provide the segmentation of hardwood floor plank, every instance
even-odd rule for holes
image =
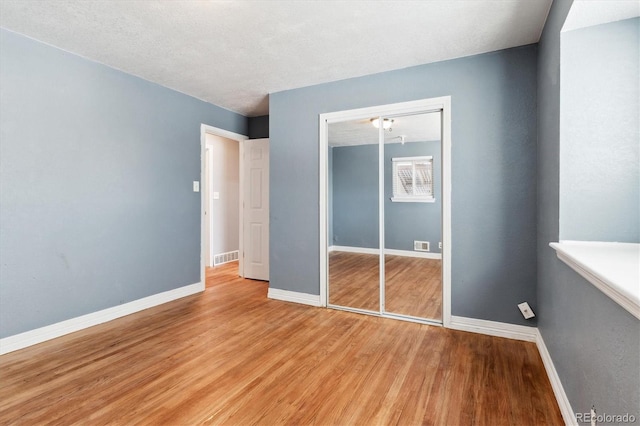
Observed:
[[[442,291],[441,260],[389,255],[385,255],[385,312],[442,321]],[[379,255],[344,252],[329,252],[329,300],[331,304],[346,307],[363,309],[379,312]]]
[[[535,344],[362,315],[266,299],[267,284],[237,278],[237,265],[231,264],[207,270],[207,288],[205,293],[194,295],[0,357],[0,424],[182,425],[199,424],[241,425],[316,424],[325,425],[420,424],[447,425],[509,425],[562,424],[562,419]]]

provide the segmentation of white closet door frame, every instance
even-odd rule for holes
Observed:
[[[320,260],[320,300],[321,306],[328,306],[327,290],[328,286],[328,241],[327,202],[328,186],[328,124],[375,117],[407,114],[417,114],[441,111],[442,155],[442,240],[443,244],[442,255],[442,271],[443,309],[442,326],[449,327],[451,320],[451,96],[441,97],[327,113],[319,114],[319,194],[320,218],[319,222]],[[432,324],[437,324],[432,321],[386,313],[384,309],[384,286],[380,285],[380,316]],[[379,193],[380,215],[384,215],[384,209],[382,205],[384,201],[384,176],[380,175]],[[384,247],[384,216],[379,219],[380,233],[380,247]],[[384,151],[379,148],[379,161],[383,166],[384,156]],[[380,264],[381,281],[384,277],[384,260]],[[382,126],[379,131],[379,137],[384,137]],[[384,250],[380,250],[382,260],[384,255]]]

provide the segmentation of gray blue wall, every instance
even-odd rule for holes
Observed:
[[[431,252],[440,252],[437,245],[441,240],[441,168],[440,141],[400,144],[385,144],[384,162],[385,184],[385,248],[392,249],[413,251],[413,240],[430,241]],[[332,245],[372,248],[379,248],[378,185],[378,145],[359,145],[332,148],[333,171],[328,175],[333,176],[333,184],[329,188],[333,198],[332,217],[333,228],[330,232]],[[434,183],[435,203],[414,203],[392,202],[392,158],[399,157],[433,155],[434,163]]]
[[[536,160],[536,77],[537,45],[522,47],[271,94],[270,99],[271,198],[270,287],[319,295],[319,212],[318,193],[319,169],[318,114],[328,112],[442,96],[452,96],[452,311],[454,315],[535,326],[535,322],[525,322],[516,305],[525,300],[536,306]]]
[[[242,134],[247,134],[247,119],[237,114],[4,30],[0,30],[0,336],[5,337],[200,281],[200,194],[192,192],[192,181],[200,179],[200,124],[204,123]]]
[[[559,236],[560,172],[560,31],[571,5],[572,0],[554,0],[539,46],[538,76],[538,304],[536,312],[539,319],[538,326],[574,411],[587,412],[594,403],[599,413],[622,414],[635,411],[636,419],[640,417],[638,411],[640,404],[640,322],[558,259],[554,250],[548,246],[549,242],[557,241]]]
[[[640,242],[640,18],[636,18],[565,32],[561,36],[561,85],[560,206],[560,238],[566,240]]]
[[[378,145],[362,145],[356,146],[332,147],[332,184],[329,191],[332,196],[332,201],[333,222],[330,245],[372,248],[379,247],[379,154]]]

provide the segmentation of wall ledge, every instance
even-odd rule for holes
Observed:
[[[610,298],[640,320],[640,244],[630,243],[573,241],[559,241],[548,244],[556,250],[557,257]]]

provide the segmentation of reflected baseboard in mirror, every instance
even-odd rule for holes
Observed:
[[[442,293],[441,260],[389,255],[385,255],[385,274],[386,312],[395,314],[442,321]],[[379,255],[344,252],[329,252],[329,304],[379,312],[379,275],[378,271]]]
[[[378,312],[380,308],[379,303],[380,286],[379,271],[379,255],[342,252],[329,252],[329,304],[334,305]]]

